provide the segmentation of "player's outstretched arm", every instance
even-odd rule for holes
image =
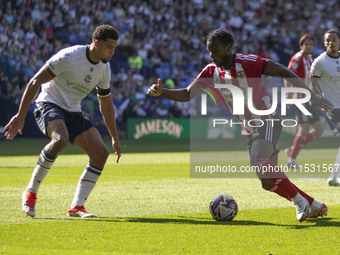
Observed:
[[[8,139],[13,139],[18,132],[22,135],[22,130],[24,126],[24,122],[30,105],[36,96],[39,91],[41,84],[45,83],[54,78],[47,70],[44,65],[28,83],[23,94],[19,107],[18,113],[12,117],[8,124],[4,128],[6,131],[4,136]]]
[[[311,92],[311,101],[312,105],[321,107],[322,108],[326,111],[330,111],[332,110],[334,106],[326,99],[321,96],[316,94],[308,88],[308,84],[305,84],[301,78],[294,73],[294,72],[280,64],[269,60],[267,66],[267,67],[264,73],[265,75],[282,77],[284,79],[288,81],[294,85],[296,87],[307,89]]]
[[[118,133],[117,131],[115,117],[115,111],[113,105],[112,99],[110,95],[102,97],[103,96],[98,96],[99,106],[100,111],[103,117],[103,119],[112,139],[112,146],[115,151],[116,159],[116,163],[119,163],[119,160],[121,156],[121,150]]]
[[[171,100],[183,102],[185,102],[189,101],[194,97],[200,93],[202,93],[203,92],[199,90],[192,84],[190,84],[187,88],[179,89],[168,89],[163,87],[162,82],[160,78],[158,78],[158,83],[156,84],[152,84],[149,88],[147,92],[147,96],[148,95],[156,97],[161,96]]]

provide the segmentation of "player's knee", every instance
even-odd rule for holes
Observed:
[[[109,149],[106,147],[104,147],[101,152],[102,153],[104,158],[105,158],[105,160],[109,157],[110,153]]]
[[[106,161],[110,153],[109,149],[105,146],[102,147],[96,150],[95,154],[91,157],[95,160],[97,160],[101,162]]]
[[[52,146],[56,149],[60,151],[65,148],[68,142],[68,138],[64,136],[60,135],[54,135],[51,140]]]
[[[303,129],[300,129],[297,135],[301,134],[300,135],[302,134],[306,136],[308,136],[309,130],[310,129],[305,128],[301,128]]]
[[[316,129],[315,130],[315,134],[316,138],[320,137],[323,133],[324,131],[323,127],[322,126]]]

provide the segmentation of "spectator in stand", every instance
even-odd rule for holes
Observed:
[[[131,51],[136,45],[142,60],[143,66],[152,69],[148,72],[142,71],[146,78],[152,78],[156,69],[165,61],[171,63],[171,79],[179,79],[178,73],[185,72],[185,81],[175,81],[179,86],[198,74],[197,67],[203,66],[210,61],[204,42],[204,38],[211,29],[219,27],[229,28],[238,40],[237,50],[246,53],[260,52],[261,46],[265,53],[275,60],[279,58],[281,63],[288,64],[290,58],[298,48],[293,48],[297,44],[298,38],[308,30],[319,38],[323,36],[322,31],[335,28],[340,22],[340,17],[335,10],[340,9],[339,1],[327,0],[323,2],[313,0],[304,2],[288,0],[283,2],[270,0],[256,1],[205,1],[189,0],[184,2],[179,0],[163,1],[142,1],[138,3],[121,0],[114,1],[106,0],[99,1],[89,0],[84,2],[67,0],[43,2],[39,4],[35,1],[19,1],[3,0],[0,5],[0,42],[7,45],[0,47],[0,66],[5,70],[9,79],[19,71],[19,76],[23,73],[27,73],[30,79],[40,65],[36,61],[46,61],[55,52],[64,47],[82,43],[90,39],[89,30],[103,22],[112,24],[118,27],[121,35],[118,53],[111,63],[117,73],[122,63],[126,64]],[[23,40],[20,47],[12,43],[12,34],[19,25],[25,36],[20,35],[15,41]],[[13,59],[13,52],[17,52],[20,61],[20,55],[25,55],[20,70],[15,70]],[[315,55],[323,52],[323,44],[319,40],[315,46]],[[44,28],[45,22],[49,21],[50,31],[46,34]],[[131,89],[131,85],[126,85],[127,90]],[[162,51],[157,51],[159,44]],[[271,46],[274,52],[268,51]],[[22,43],[29,46],[22,47]],[[191,63],[194,58],[197,62]],[[30,27],[34,28],[32,34]]]
[[[122,84],[126,82],[128,78],[128,76],[126,72],[125,73],[125,69],[122,65],[122,67],[120,67],[120,70],[116,77],[116,82],[120,84]]]
[[[135,70],[139,69],[140,70],[143,66],[143,61],[141,56],[137,55],[137,51],[138,50],[134,49],[133,48],[132,55],[128,57],[128,64],[129,68]]]

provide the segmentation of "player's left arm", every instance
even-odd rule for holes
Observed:
[[[115,112],[112,99],[110,93],[109,95],[103,96],[98,95],[99,107],[101,113],[103,117],[103,119],[112,139],[112,146],[115,151],[116,158],[116,162],[118,163],[121,156],[121,150],[118,133],[116,127]]]
[[[316,94],[320,95],[320,96],[322,95],[321,90],[319,84],[319,82],[320,78],[315,76],[312,76],[311,74],[310,79],[309,88]]]
[[[263,73],[264,75],[281,77],[286,80],[287,80],[295,86],[309,90],[311,94],[311,101],[313,105],[319,106],[327,111],[331,111],[333,109],[333,105],[326,99],[314,93],[308,88],[308,84],[306,85],[301,78],[292,71],[280,64],[272,61],[271,60],[267,60],[267,65]]]

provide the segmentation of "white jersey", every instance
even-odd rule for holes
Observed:
[[[329,56],[325,51],[315,59],[311,67],[311,76],[315,77],[320,78],[320,85],[322,92],[323,96],[327,99],[333,104],[335,109],[340,109],[340,56],[337,58]]]
[[[99,62],[95,63],[89,59],[89,46],[83,45],[77,45],[60,50],[57,54],[53,55],[45,64],[45,66],[50,73],[55,78],[48,82],[43,84],[42,84],[40,93],[35,101],[37,105],[41,105],[44,102],[51,102],[70,112],[81,112],[81,100],[87,96],[96,86],[99,91],[108,91],[110,88],[110,83],[111,73],[109,63]],[[109,96],[109,93],[104,94]]]

